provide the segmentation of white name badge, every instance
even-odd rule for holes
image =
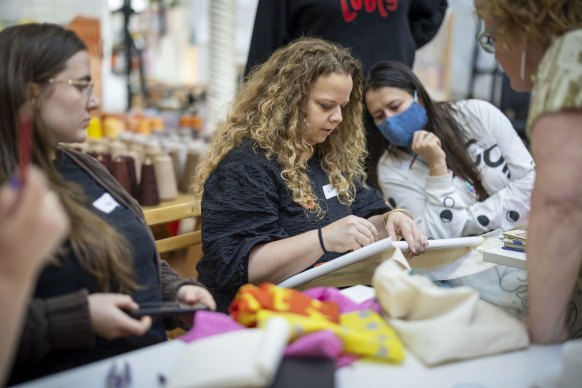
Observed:
[[[93,202],[93,206],[97,209],[104,213],[108,214],[112,212],[115,208],[119,206],[119,205],[115,200],[109,193],[105,193],[99,198]]]
[[[334,197],[337,196],[337,192],[335,188],[330,184],[323,186],[322,187],[326,200]]]

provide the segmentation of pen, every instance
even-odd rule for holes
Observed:
[[[414,155],[409,165],[409,170],[411,169],[417,158],[417,154],[414,154]]]

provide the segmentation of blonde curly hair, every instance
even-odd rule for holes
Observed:
[[[361,65],[348,50],[338,45],[317,38],[301,38],[274,52],[262,66],[255,68],[239,91],[225,123],[221,125],[209,147],[208,151],[198,167],[192,189],[196,198],[202,198],[205,182],[228,153],[246,139],[251,139],[265,151],[267,158],[276,160],[281,168],[281,175],[290,190],[293,201],[320,217],[325,214],[318,202],[307,174],[307,162],[305,155],[317,154],[331,184],[337,191],[340,202],[350,205],[354,200],[357,181],[365,181],[364,161],[367,156],[362,116],[362,78]],[[308,143],[306,136],[307,104],[314,84],[319,77],[333,73],[351,75],[353,85],[348,104],[342,110],[343,120],[323,143],[313,146]]]
[[[582,2],[578,0],[477,0],[475,3],[477,15],[493,23],[498,36],[503,36],[506,40],[517,41],[525,36],[528,41],[538,42],[543,47],[547,47],[552,37],[562,35],[567,32],[582,27]]]

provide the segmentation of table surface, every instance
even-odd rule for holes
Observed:
[[[561,344],[545,346],[532,345],[528,349],[491,356],[455,362],[435,367],[426,367],[409,350],[404,361],[400,364],[388,364],[364,360],[360,360],[349,366],[337,370],[335,374],[336,388],[397,386],[402,387],[440,387],[463,388],[508,387],[515,388],[537,386],[553,386],[561,368]],[[115,361],[120,365],[127,361],[132,369],[132,387],[164,387],[162,381],[166,378],[187,345],[179,340],[174,340],[131,352],[30,382],[20,386],[33,388],[70,387],[103,387],[110,368]],[[356,301],[356,294],[361,291],[361,298],[369,297],[370,290],[366,288],[354,288],[352,297]],[[192,359],[192,375],[196,375],[197,362]],[[517,253],[500,249],[505,256],[510,257]],[[216,365],[216,373],[220,374],[225,365]],[[525,254],[521,254],[516,260],[525,261]]]
[[[404,387],[440,387],[461,388],[510,387],[514,388],[529,387],[534,383],[549,380],[560,371],[561,355],[561,344],[548,346],[532,346],[526,350],[452,363],[436,367],[426,367],[409,352],[404,362],[397,365],[362,360],[336,371],[336,388],[393,386]],[[120,366],[127,361],[132,368],[132,387],[163,387],[160,378],[165,379],[187,344],[177,340],[173,340],[57,374],[21,385],[20,387],[39,388],[76,387],[104,387],[108,371],[115,361]],[[192,360],[191,374],[196,375],[197,361]],[[216,373],[220,374],[225,365],[216,365]]]

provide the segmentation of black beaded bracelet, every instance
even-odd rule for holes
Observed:
[[[324,245],[322,233],[322,229],[320,227],[318,230],[318,234],[320,245],[323,250],[324,253],[329,253],[326,249]]]

